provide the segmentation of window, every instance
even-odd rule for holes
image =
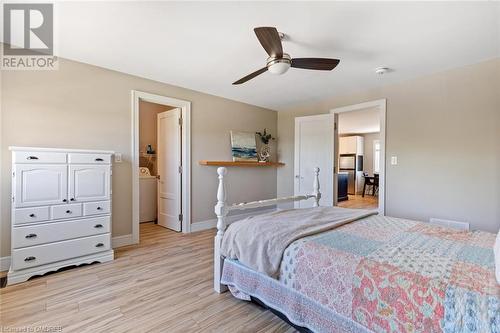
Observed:
[[[378,140],[374,140],[373,143],[373,167],[374,173],[379,173],[380,171],[380,141]]]

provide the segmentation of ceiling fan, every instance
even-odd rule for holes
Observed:
[[[273,74],[281,75],[285,73],[290,67],[314,70],[333,70],[338,64],[341,61],[337,59],[321,58],[291,58],[289,54],[283,52],[281,40],[284,35],[279,33],[275,27],[256,27],[254,31],[259,41],[270,57],[267,59],[266,66],[234,82],[233,85],[238,85],[244,83],[253,78],[267,71]]]

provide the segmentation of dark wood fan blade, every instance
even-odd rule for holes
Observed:
[[[264,67],[234,82],[233,85],[238,85],[244,83],[257,76],[267,71],[267,67]]]
[[[280,58],[283,56],[283,52],[281,40],[278,32],[276,28],[272,27],[258,27],[253,29],[259,41],[263,47],[269,55],[269,56],[274,57]]]
[[[338,64],[341,61],[337,59],[321,58],[293,58],[291,61],[291,67],[304,69],[317,70],[333,70]]]

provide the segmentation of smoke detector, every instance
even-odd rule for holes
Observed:
[[[391,71],[390,70],[390,69],[386,67],[379,67],[375,69],[375,73],[379,75],[383,75]]]

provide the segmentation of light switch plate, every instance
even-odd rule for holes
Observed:
[[[398,164],[398,160],[397,156],[392,156],[391,159],[391,165],[396,165]]]
[[[115,153],[114,155],[114,159],[115,163],[121,163],[122,161],[122,154],[120,153]]]

